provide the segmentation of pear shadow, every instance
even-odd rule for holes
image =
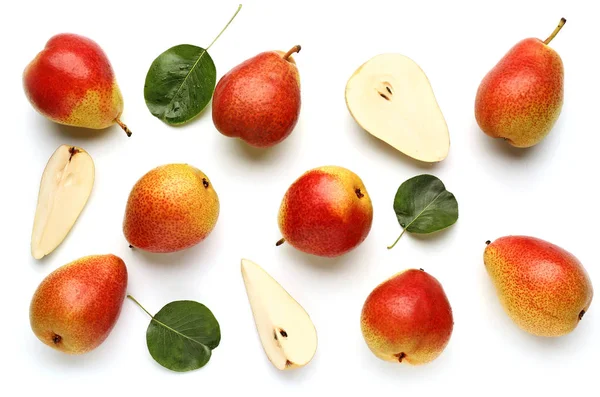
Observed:
[[[61,251],[69,248],[65,248],[66,245],[68,245],[72,235],[80,232],[77,231],[78,225],[81,222],[85,222],[85,220],[82,220],[89,206],[91,200],[91,196],[90,198],[84,208],[83,208],[76,221],[63,240],[53,251],[47,254],[43,257],[39,259],[36,259],[31,256],[31,258],[38,264],[35,266],[50,266],[46,264],[54,259],[51,258],[54,256],[58,256]],[[31,255],[31,250],[28,250],[29,255]],[[73,258],[70,260],[75,260],[79,258]],[[29,237],[31,241],[31,236],[29,236]],[[30,245],[27,246],[30,247]]]
[[[41,342],[38,342],[39,346],[36,346],[33,357],[35,357],[39,360],[44,362],[46,367],[67,369],[71,371],[85,370],[85,364],[89,359],[89,355],[93,354],[93,351],[87,354],[85,358],[79,355],[67,354],[45,345]]]
[[[573,334],[576,334],[578,330],[576,329],[570,334],[557,337],[546,337],[534,335],[522,329],[508,317],[507,313],[500,307],[496,308],[497,315],[503,317],[502,326],[500,329],[506,331],[502,334],[506,335],[508,342],[514,345],[531,347],[527,353],[533,356],[552,358],[573,353],[578,347],[585,348],[581,343],[581,337]],[[506,334],[510,331],[510,335]]]
[[[335,272],[339,269],[344,268],[358,262],[356,258],[362,255],[360,248],[362,244],[345,254],[335,257],[323,257],[303,252],[295,248],[286,242],[282,246],[275,248],[281,250],[285,250],[284,254],[288,256],[294,264],[299,263],[307,264],[315,269]]]
[[[446,350],[442,352],[440,356],[433,361],[422,365],[414,365],[407,363],[399,363],[383,360],[377,357],[365,346],[361,350],[362,362],[366,363],[369,367],[373,368],[375,373],[382,374],[397,381],[399,377],[408,377],[413,378],[417,377],[425,379],[430,378],[432,374],[437,374],[450,364],[446,362],[450,357],[450,352]]]
[[[35,259],[32,255],[31,257],[34,262],[36,267],[43,267],[52,266],[48,263],[53,261],[53,256],[59,256],[59,253],[63,246],[67,241],[68,235],[63,242],[50,253],[39,259]],[[31,255],[31,251],[28,251],[28,254]]]
[[[230,151],[235,157],[239,156],[254,162],[266,162],[273,161],[282,157],[285,156],[286,148],[288,145],[288,141],[291,136],[290,136],[283,141],[273,146],[264,148],[255,147],[247,143],[238,137],[233,138],[225,137],[230,140]]]
[[[536,155],[541,150],[540,147],[545,145],[547,139],[545,139],[536,145],[528,148],[522,148],[514,147],[502,138],[494,138],[487,135],[476,125],[472,128],[478,136],[478,138],[481,143],[488,151],[498,155],[515,159],[526,159]]]
[[[517,327],[517,331],[523,335],[519,336],[523,339],[527,339],[525,343],[535,344],[539,351],[543,353],[549,353],[554,355],[558,352],[565,354],[571,353],[578,348],[586,348],[581,344],[581,340],[592,337],[593,330],[591,326],[591,323],[586,326],[585,317],[570,333],[556,337],[544,337],[531,334]]]
[[[109,134],[115,133],[119,131],[126,138],[128,138],[126,134],[117,124],[103,129],[94,129],[65,125],[53,122],[49,120],[46,122],[49,123],[54,132],[66,138],[88,141],[100,139]]]
[[[189,248],[174,252],[168,253],[152,253],[135,247],[129,248],[132,250],[132,254],[143,260],[144,264],[162,268],[167,267],[175,269],[176,268],[182,268],[199,265],[199,263],[204,263],[206,252],[212,250],[206,247],[208,243],[208,238],[203,241]]]
[[[415,167],[422,170],[434,170],[445,160],[435,163],[429,163],[420,161],[412,158],[396,149],[380,139],[372,135],[365,130],[352,119],[350,118],[346,124],[350,124],[354,134],[358,135],[361,141],[361,145],[368,146],[375,151],[383,153],[386,156],[409,167]]]
[[[87,371],[91,367],[95,366],[99,363],[106,362],[110,362],[114,356],[114,349],[116,345],[111,337],[113,330],[106,339],[98,346],[92,350],[82,354],[69,354],[54,349],[44,344],[36,339],[32,342],[37,344],[34,351],[34,356],[45,362],[45,366],[51,368],[60,368],[65,369],[74,373],[78,371]]]
[[[278,369],[274,366],[269,363],[270,370],[275,376],[279,376],[287,382],[294,383],[301,382],[308,379],[314,375],[315,369],[316,366],[314,362],[317,358],[315,353],[315,357],[307,364],[303,367],[299,367],[288,370],[283,371]]]

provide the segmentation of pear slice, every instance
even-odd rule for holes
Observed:
[[[429,81],[422,69],[411,59],[401,54],[387,53],[373,57],[356,70],[347,82],[345,96],[347,108],[357,123],[369,133],[414,159],[428,163],[441,161],[447,157],[450,145],[449,131]]]
[[[86,151],[78,147],[66,145],[60,145],[53,154],[46,165],[41,180],[31,240],[31,254],[36,259],[40,259],[47,255],[60,245],[69,232],[85,206],[91,193],[95,178],[95,167],[92,159]]]
[[[247,259],[242,259],[241,264],[242,274],[256,326],[263,348],[268,358],[273,365],[280,370],[285,370],[304,366],[312,360],[317,348],[317,336],[315,326],[304,308],[275,280],[257,264]]]

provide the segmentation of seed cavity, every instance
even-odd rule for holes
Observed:
[[[277,341],[279,340],[278,332],[280,336],[281,334],[281,337],[286,338],[288,337],[288,335],[286,331],[282,329],[275,329],[273,333],[274,340],[278,340]]]
[[[70,156],[68,161],[70,162],[72,160],[73,156],[80,152],[76,147],[70,147],[69,150]]]

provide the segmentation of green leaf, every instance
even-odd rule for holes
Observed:
[[[172,302],[166,305],[154,316],[147,311],[132,296],[127,296],[132,300],[152,317],[146,333],[147,346],[150,354],[159,364],[168,369],[178,372],[184,372],[198,369],[207,364],[211,357],[213,351],[220,343],[221,337],[219,324],[212,312],[203,304],[193,301],[185,300]]]
[[[397,191],[394,201],[394,210],[400,225],[404,229],[394,244],[387,248],[392,249],[405,232],[420,234],[429,234],[446,228],[454,224],[458,218],[458,204],[454,195],[446,189],[442,181],[432,175],[424,174],[412,178],[401,184]]]
[[[144,90],[144,94],[147,106],[151,113],[156,117],[171,125],[179,125],[187,122],[199,114],[211,100],[216,84],[216,67],[208,52],[203,48],[192,45],[183,44],[170,48],[155,59],[150,68],[147,75]]]
[[[179,125],[184,124],[193,119],[203,111],[212,98],[216,84],[216,67],[208,51],[230,24],[241,9],[241,4],[230,20],[220,33],[206,49],[195,45],[183,44],[172,47],[162,53],[153,61],[146,75],[144,90],[144,95],[147,107],[153,115],[168,124],[173,125]]]

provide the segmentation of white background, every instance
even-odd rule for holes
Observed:
[[[585,265],[595,284],[599,286],[597,197],[599,88],[598,21],[591,2],[560,1],[430,2],[415,1],[319,2],[247,1],[231,26],[210,50],[220,76],[240,62],[260,52],[302,45],[302,52],[295,56],[302,80],[302,109],[299,123],[290,137],[277,147],[261,151],[219,134],[212,124],[210,104],[198,119],[183,128],[171,128],[149,114],[143,98],[144,77],[153,59],[170,46],[185,43],[207,46],[239,5],[231,1],[90,2],[54,0],[4,3],[0,27],[3,123],[1,164],[2,320],[2,391],[65,396],[116,393],[208,396],[254,394],[265,390],[274,395],[344,395],[348,393],[432,395],[466,393],[555,395],[597,389],[600,312],[596,301],[574,333],[559,339],[540,339],[520,331],[503,312],[481,261],[486,240],[509,234],[527,234],[547,239],[574,253]],[[111,252],[122,257],[129,268],[129,291],[153,313],[172,300],[189,299],[200,301],[213,310],[222,327],[222,342],[205,368],[185,374],[170,372],[153,361],[146,348],[145,333],[150,318],[127,299],[112,334],[98,349],[84,356],[69,356],[49,349],[35,338],[29,326],[28,306],[34,290],[47,273],[83,255]],[[426,71],[451,131],[450,157],[434,167],[416,163],[359,129],[344,106],[344,83],[359,65],[381,52],[399,52],[411,57]],[[562,115],[548,138],[531,150],[517,150],[485,136],[476,125],[473,112],[475,92],[482,77],[517,41],[529,37],[546,38],[563,16],[569,21],[551,45],[561,54],[565,67],[565,101]],[[51,36],[61,32],[74,32],[93,38],[106,50],[125,98],[124,120],[135,133],[129,139],[117,126],[98,133],[57,126],[36,113],[24,97],[21,81],[22,70]],[[420,368],[381,362],[365,347],[358,320],[364,299],[377,283],[408,267],[422,267],[441,281],[454,308],[455,328],[449,346],[438,360]],[[348,167],[362,178],[374,203],[374,222],[370,235],[359,248],[338,260],[317,259],[295,251],[290,245],[278,247],[277,209],[288,185],[305,170],[328,163]],[[121,228],[127,196],[135,181],[152,167],[171,162],[188,162],[209,175],[221,201],[221,214],[213,234],[196,248],[170,255],[149,255],[129,250]],[[293,372],[277,372],[266,359],[256,333],[239,269],[242,256],[252,259],[269,271],[310,313],[318,330],[319,344],[316,356],[308,366]],[[83,146],[93,157],[97,170],[93,196],[69,236],[55,252],[40,262],[30,257],[29,242],[40,178],[49,156],[62,143]],[[406,234],[393,251],[385,249],[400,232],[392,207],[393,196],[402,181],[426,171],[440,177],[459,202],[460,218],[454,227],[427,239]]]

